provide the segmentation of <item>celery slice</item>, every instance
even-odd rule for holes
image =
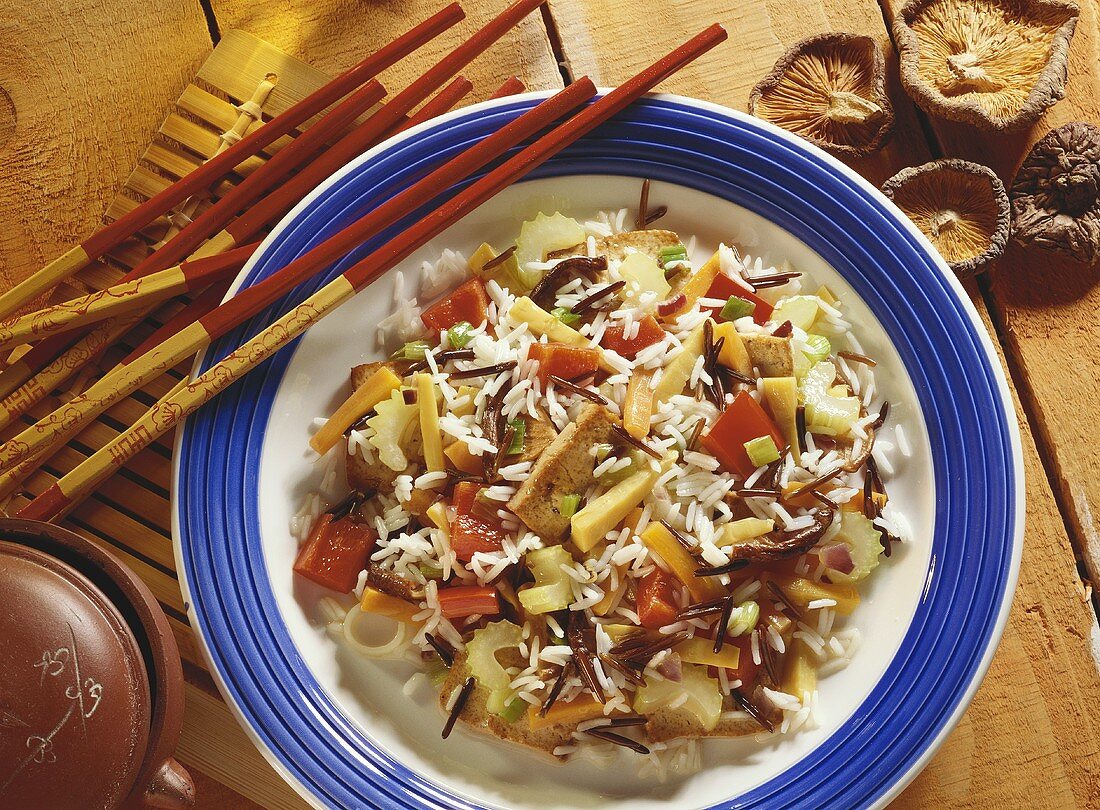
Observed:
[[[526,612],[534,614],[543,614],[567,608],[572,600],[572,591],[568,576],[562,569],[562,565],[571,565],[574,558],[561,546],[551,546],[529,552],[526,556],[526,564],[535,579],[535,586],[518,591],[518,597]]]
[[[835,369],[830,362],[823,361],[814,365],[802,380],[801,389],[808,428],[811,432],[836,436],[848,433],[854,423],[859,417],[859,400],[855,397],[832,396],[829,392],[836,374]]]
[[[763,466],[779,459],[780,455],[773,438],[769,436],[761,436],[744,443],[744,447],[751,463],[756,467]]]
[[[506,451],[506,455],[512,455],[519,454],[523,452],[525,440],[526,424],[523,419],[515,419],[509,421],[509,425],[513,428],[513,435],[509,445]]]
[[[525,713],[528,703],[520,698],[517,697],[512,699],[505,705],[504,710],[498,715],[506,722],[513,723],[519,720]]]
[[[471,675],[483,686],[492,691],[486,707],[490,712],[498,714],[503,711],[508,700],[513,696],[510,687],[511,678],[496,656],[498,652],[511,648],[518,648],[522,641],[522,632],[518,626],[509,622],[502,621],[489,624],[475,632],[466,646],[467,662]]]
[[[577,494],[572,494],[561,497],[560,511],[561,517],[570,518],[578,511],[581,499],[581,496]]]
[[[832,349],[830,341],[825,336],[817,334],[809,334],[807,337],[804,352],[809,359],[814,363],[822,361],[828,358],[831,353]]]
[[[756,304],[753,302],[738,296],[734,295],[729,297],[727,301],[720,311],[720,317],[727,321],[735,321],[740,318],[752,315],[755,310]]]
[[[401,360],[414,361],[423,360],[426,352],[432,347],[425,341],[420,340],[407,343],[400,349],[391,356],[391,360]]]
[[[473,327],[468,321],[462,321],[450,327],[447,331],[448,341],[453,348],[462,348],[469,344],[473,337],[471,334]]]
[[[571,310],[564,307],[557,307],[550,311],[552,315],[564,324],[568,326],[572,326],[581,320],[581,316],[574,313]]]

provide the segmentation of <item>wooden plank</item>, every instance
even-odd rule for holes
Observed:
[[[189,682],[186,686],[186,708],[182,733],[176,755],[181,762],[233,787],[238,792],[270,810],[297,810],[308,806],[273,770],[238,724],[225,703]]]
[[[95,229],[105,205],[117,191],[164,116],[164,112],[210,50],[209,33],[198,3],[153,4],[138,0],[111,0],[37,4],[32,8],[17,0],[0,0],[0,94],[12,102],[2,106],[0,131],[7,133],[0,165],[0,284],[7,287],[21,280]]]
[[[957,807],[1096,807],[1100,801],[1100,719],[1095,698],[1100,692],[1096,643],[1100,638],[1100,629],[1077,575],[1072,549],[1046,478],[1029,422],[1014,390],[1015,411],[1021,427],[1025,475],[1027,524],[1020,578],[1008,626],[987,675],[963,720],[929,765],[895,803],[898,808]],[[983,307],[985,326],[992,332],[994,327]],[[1021,745],[1021,729],[1026,729],[1026,745]],[[971,284],[972,299],[982,301]],[[1042,785],[1041,799],[1035,792]]]
[[[350,4],[343,0],[283,0],[276,15],[251,0],[211,0],[211,7],[226,39],[235,35],[234,29],[242,29],[298,56],[330,75],[344,70],[443,6],[441,0],[413,0],[392,4]],[[536,13],[527,18],[486,54],[474,61],[463,73],[476,87],[467,101],[484,98],[511,74],[520,77],[531,90],[563,86],[540,15]],[[463,4],[468,18],[379,77],[391,94],[401,89],[506,5],[506,0],[485,0]],[[272,97],[285,90],[280,82]]]
[[[1100,317],[1100,286],[1095,283],[1096,271],[1056,255],[1012,245],[990,274],[988,285],[996,310],[1001,334],[1019,371],[1017,380],[1028,413],[1034,421],[1041,449],[1052,465],[1049,475],[1056,485],[1064,517],[1070,526],[1090,579],[1100,584],[1100,530],[1096,527],[1100,508],[1100,466],[1091,450],[1096,444],[1092,418],[1100,409]],[[1066,98],[1049,109],[1032,129],[1010,136],[995,136],[934,119],[935,132],[946,154],[989,163],[1008,185],[1031,145],[1051,129],[1073,120],[1100,123],[1100,10],[1095,0],[1084,0],[1071,47]]]
[[[898,801],[900,807],[952,806],[957,807],[1019,806],[1040,785],[1053,785],[1044,806],[1095,806],[1099,744],[1094,701],[1086,697],[1100,686],[1088,640],[1100,637],[1094,617],[1083,600],[1070,546],[1024,415],[1020,414],[1025,442],[1029,528],[1018,599],[1004,641],[969,712],[930,765]],[[615,84],[652,58],[648,50],[621,47],[623,42],[648,41],[660,30],[669,44],[715,19],[728,25],[732,42],[667,83],[667,90],[690,93],[744,110],[749,91],[789,43],[821,30],[844,30],[876,36],[890,49],[881,14],[873,2],[850,3],[791,0],[762,4],[657,0],[640,11],[636,4],[606,0],[551,0],[552,15],[567,63],[574,74],[588,73],[601,85]],[[853,166],[877,183],[899,167],[928,160],[928,151],[911,104],[897,89],[895,76],[891,95],[898,115],[898,129],[890,145],[873,165],[857,163]],[[989,324],[982,297],[972,287],[971,296]],[[1027,748],[1019,745],[1019,728],[1029,728]],[[1076,741],[1073,747],[1058,744],[1067,738]]]

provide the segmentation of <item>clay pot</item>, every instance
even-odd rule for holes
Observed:
[[[183,676],[177,645],[165,615],[151,592],[134,573],[83,537],[48,523],[0,518],[0,807],[126,807],[183,808],[194,804],[194,789],[190,776],[173,758],[184,709]]]

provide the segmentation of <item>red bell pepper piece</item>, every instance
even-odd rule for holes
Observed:
[[[440,589],[438,595],[442,617],[449,619],[460,618],[472,615],[497,615],[500,611],[500,605],[497,591],[493,586],[453,586]]]
[[[369,557],[377,539],[376,533],[366,524],[358,522],[349,515],[333,522],[331,513],[321,516],[306,542],[300,549],[293,568],[295,572],[323,586],[342,593],[349,593],[356,586],[360,572],[366,568]]]
[[[676,590],[677,580],[670,574],[657,567],[638,581],[636,593],[636,607],[641,624],[648,629],[657,630],[661,627],[674,623],[677,619],[679,612],[677,605]]]
[[[474,502],[478,492],[483,488],[474,482],[460,482],[455,485],[452,503],[457,514],[450,526],[450,543],[458,559],[467,563],[474,553],[496,551],[501,549],[504,537],[504,533],[501,528],[473,510]]]
[[[616,352],[625,358],[632,359],[643,349],[662,340],[666,334],[664,329],[653,316],[648,315],[639,322],[638,334],[629,340],[624,337],[624,327],[611,327],[606,330],[600,342],[603,347]]]
[[[465,321],[476,327],[486,321],[489,300],[483,284],[480,279],[474,277],[461,285],[444,298],[427,309],[420,317],[427,328],[435,332],[450,328],[456,324]]]
[[[762,325],[768,321],[773,311],[774,307],[766,301],[737,283],[723,273],[719,273],[715,278],[705,297],[715,299],[720,299],[724,302],[728,300],[730,296],[737,296],[753,303],[755,307],[752,316],[755,323]],[[716,307],[701,307],[705,310],[709,310],[716,320],[720,320],[721,305]]]
[[[771,436],[780,450],[785,446],[784,437],[760,404],[744,389],[723,412],[712,427],[701,439],[705,448],[718,459],[725,469],[747,478],[755,469],[744,447],[745,442],[763,436]]]
[[[756,681],[760,666],[753,661],[751,646],[751,634],[731,639],[727,638],[724,644],[737,647],[739,651],[738,667],[732,669],[727,667],[726,672],[731,683],[738,679],[742,682],[741,689],[744,694],[749,694]],[[760,643],[768,643],[762,639]]]
[[[535,343],[529,347],[528,359],[539,361],[537,376],[545,385],[551,375],[567,380],[575,380],[595,373],[599,366],[599,352],[595,348],[577,347],[556,343],[545,344]]]

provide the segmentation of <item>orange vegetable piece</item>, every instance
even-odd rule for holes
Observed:
[[[505,533],[498,526],[473,511],[473,506],[477,493],[483,488],[474,482],[461,482],[455,485],[452,503],[456,511],[456,516],[450,526],[450,543],[458,559],[467,563],[474,553],[494,551],[501,549]]]
[[[321,516],[306,542],[299,551],[293,570],[297,573],[327,588],[343,593],[352,592],[358,581],[358,576],[366,567],[368,559],[377,539],[377,535],[367,524],[357,522],[350,515],[333,522],[331,513]]]
[[[719,273],[714,279],[705,297],[727,301],[730,296],[737,296],[756,304],[752,316],[755,323],[763,325],[768,321],[774,309],[771,304],[743,287],[724,274]],[[720,314],[722,307],[703,307],[711,312],[715,320],[720,320]]]
[[[497,590],[492,586],[453,586],[439,589],[438,596],[442,616],[448,619],[460,618],[477,614],[491,616],[500,613],[500,605]]]
[[[637,612],[642,625],[648,629],[657,630],[661,627],[675,622],[679,613],[675,591],[676,579],[656,566],[653,571],[641,578],[638,582],[636,597]]]
[[[450,328],[456,324],[465,321],[476,327],[487,320],[488,297],[481,279],[473,278],[462,284],[448,295],[427,309],[420,317],[426,327],[435,332]]]
[[[624,327],[618,326],[606,329],[600,342],[603,347],[616,352],[627,359],[634,359],[641,350],[664,339],[665,331],[658,321],[652,315],[648,315],[639,322],[638,334],[634,337],[629,339],[624,337],[625,331]]]
[[[558,725],[575,725],[584,721],[598,718],[603,716],[603,705],[591,693],[585,693],[568,702],[555,702],[546,713],[545,718],[539,715],[540,707],[532,705],[528,710],[528,718],[530,729],[534,731]]]
[[[535,343],[530,346],[528,358],[539,361],[538,376],[545,386],[551,374],[566,380],[575,380],[595,373],[599,367],[600,355],[596,348],[577,347],[559,343]]]
[[[744,447],[745,442],[763,436],[771,436],[779,450],[785,446],[784,437],[763,408],[747,391],[741,391],[730,405],[726,408],[712,427],[702,438],[703,445],[727,470],[747,477],[755,470]]]

